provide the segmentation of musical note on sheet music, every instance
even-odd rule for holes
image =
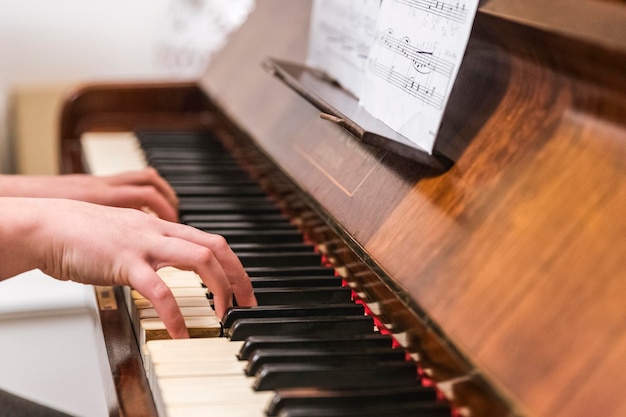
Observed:
[[[383,0],[378,16],[376,34],[370,50],[365,71],[360,103],[370,113],[407,138],[417,146],[431,153],[447,101],[463,57],[479,0]]]

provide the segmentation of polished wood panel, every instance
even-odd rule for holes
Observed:
[[[626,11],[622,6],[587,2],[529,2],[493,1],[482,4],[436,147],[457,162],[445,175],[430,178],[420,167],[358,143],[339,128],[319,119],[315,109],[253,66],[267,56],[301,62],[307,34],[307,20],[299,6],[269,1],[231,43],[229,49],[201,81],[203,87],[245,131],[252,132],[259,145],[308,192],[387,275],[416,301],[427,317],[473,364],[472,374],[482,375],[515,402],[519,412],[536,416],[587,415],[597,405],[606,415],[621,416],[626,410],[619,397],[607,402],[605,393],[626,385],[626,377],[617,375],[616,349],[622,348],[625,324],[619,301],[625,298],[626,236],[623,215],[626,167],[625,104]],[[284,30],[266,33],[259,28],[269,19]],[[244,85],[230,86],[229,79],[245,80]],[[271,97],[271,108],[263,104]]]

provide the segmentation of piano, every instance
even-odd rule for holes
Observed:
[[[219,171],[255,181],[239,188],[261,189],[279,216],[301,234],[295,243],[313,248],[318,268],[329,269],[350,292],[348,304],[361,305],[373,322],[363,338],[388,336],[406,355],[386,369],[378,358],[345,365],[338,357],[346,353],[337,346],[327,376],[334,368],[379,366],[379,379],[410,364],[420,387],[432,391],[424,406],[413,406],[422,389],[385,398],[386,385],[367,382],[346,388],[359,400],[351,407],[333,408],[339,402],[328,393],[326,399],[304,408],[279,411],[285,415],[418,415],[572,417],[592,416],[619,417],[626,415],[626,365],[626,215],[626,8],[621,1],[592,1],[488,0],[480,3],[469,44],[437,137],[435,152],[452,163],[441,170],[363,142],[339,125],[320,117],[320,111],[261,65],[269,57],[297,63],[305,62],[310,6],[308,1],[259,0],[252,14],[197,82],[85,85],[70,92],[63,108],[59,130],[63,172],[88,172],[80,137],[96,132],[135,132],[147,160],[164,173],[189,171],[191,180],[176,178],[180,190],[205,187],[206,193],[182,199],[182,220],[197,225],[205,211],[222,199],[211,199],[227,185],[211,183],[209,177]],[[115,416],[154,416],[163,404],[150,388],[143,357],[146,347],[135,338],[124,289],[100,289],[100,315],[111,368],[110,415]],[[265,252],[277,258],[279,239],[270,238],[256,253],[232,232],[232,245],[243,245],[244,265],[253,270]],[[319,373],[309,372],[300,387],[282,387],[286,398]],[[259,198],[236,194],[237,208]],[[153,155],[184,154],[175,164]],[[303,337],[270,331],[271,337]],[[225,345],[235,342],[223,337],[214,339]],[[266,271],[264,280],[279,279]],[[154,350],[170,341],[156,341]],[[263,232],[242,233],[262,237]],[[394,403],[400,408],[382,408]]]

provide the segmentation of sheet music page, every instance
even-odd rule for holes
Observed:
[[[374,41],[376,30],[376,23],[380,6],[380,0],[315,0],[313,4],[307,65],[314,68],[322,69],[346,89],[359,98],[361,94],[364,72],[370,47]]]
[[[378,17],[374,42],[370,48],[360,103],[366,110],[428,153],[432,153],[433,147],[447,101],[462,60],[478,5],[478,0],[383,0]]]

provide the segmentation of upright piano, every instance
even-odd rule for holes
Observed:
[[[626,415],[626,6],[621,1],[491,0],[480,3],[467,49],[435,145],[435,154],[451,164],[436,168],[361,141],[341,126],[320,117],[320,110],[262,65],[269,57],[301,64],[305,61],[310,9],[309,1],[259,0],[249,19],[221,51],[198,82],[86,85],[71,91],[62,111],[60,134],[62,166],[65,173],[87,172],[80,137],[89,132],[136,131],[144,144],[181,141],[188,152],[191,144],[204,153],[203,138],[219,144],[271,199],[321,257],[351,291],[351,298],[365,304],[378,332],[390,334],[396,347],[406,351],[406,360],[413,361],[418,382],[435,390],[437,403],[450,405],[448,415],[565,417],[590,416],[619,417]],[[116,391],[111,396],[111,415],[132,416],[156,415],[140,352],[120,289],[114,289],[112,303],[99,311]],[[332,408],[319,410],[285,415],[334,415]],[[180,206],[184,211],[207,196],[201,196]],[[393,410],[386,412],[369,403],[381,415],[406,415]]]

